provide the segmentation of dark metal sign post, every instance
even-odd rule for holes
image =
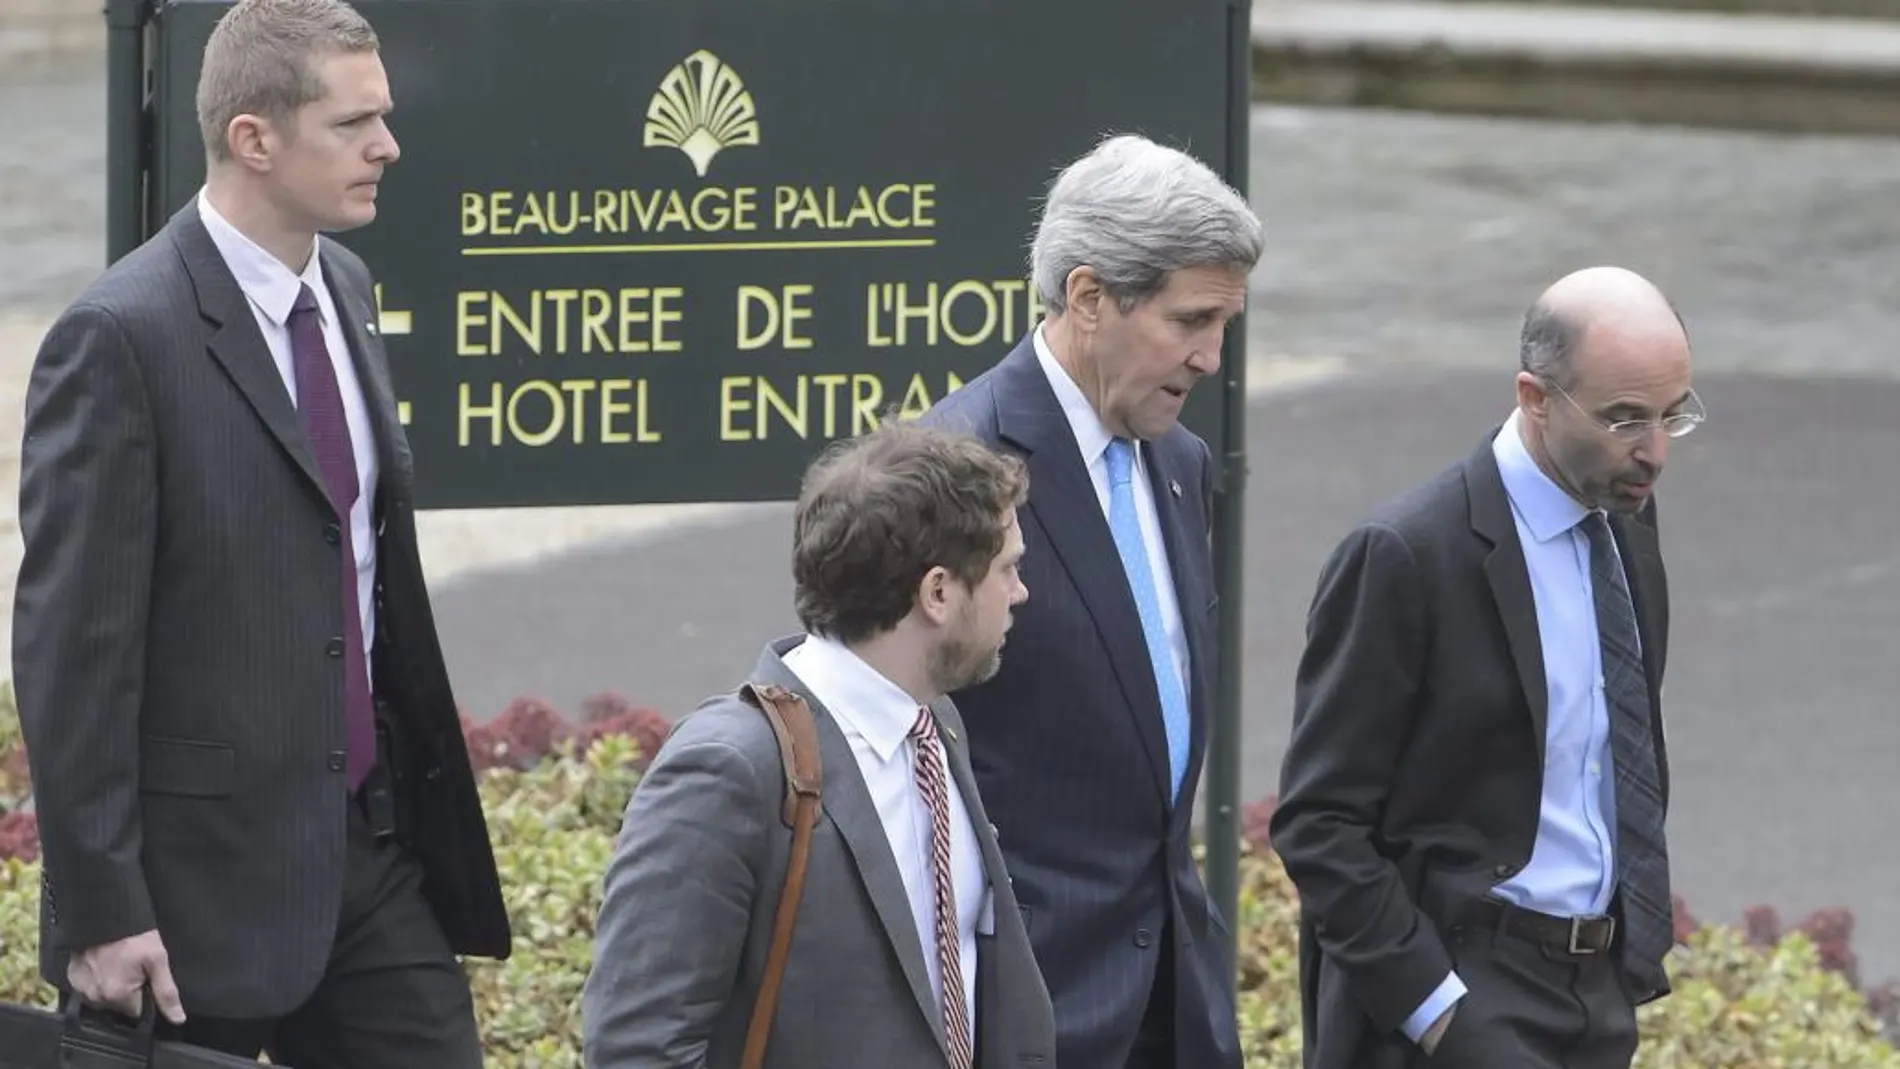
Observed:
[[[1024,255],[1041,197],[1056,170],[1108,132],[1135,131],[1188,150],[1246,190],[1250,58],[1248,0],[1078,0],[905,5],[882,0],[580,0],[559,4],[359,0],[382,40],[403,157],[383,179],[378,222],[343,237],[379,278],[377,319],[421,481],[420,508],[790,499],[805,465],[828,441],[862,432],[891,410],[913,416],[1001,358],[1040,315]],[[223,0],[109,0],[108,251],[115,260],[157,230],[204,178],[193,100],[200,55]],[[1206,785],[1207,873],[1214,899],[1230,920],[1235,913],[1245,391],[1244,326],[1227,339],[1221,388],[1198,391],[1184,415],[1220,459],[1214,542],[1224,641]]]

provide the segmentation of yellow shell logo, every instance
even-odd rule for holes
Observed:
[[[704,177],[714,156],[726,147],[759,144],[759,129],[752,97],[735,71],[712,53],[699,49],[667,73],[648,104],[643,145],[678,147],[692,162],[699,177]]]

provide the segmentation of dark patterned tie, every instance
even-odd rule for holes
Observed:
[[[972,1064],[972,1045],[962,981],[960,934],[951,860],[951,817],[944,757],[934,718],[927,707],[921,707],[909,737],[916,742],[915,780],[930,811],[932,827],[930,859],[933,878],[934,938],[942,980],[943,1020],[950,1057],[950,1069],[969,1069]]]
[[[340,528],[343,611],[344,706],[348,749],[348,786],[354,793],[375,762],[375,729],[358,595],[358,578],[350,512],[360,493],[356,462],[336,374],[323,337],[316,298],[307,284],[302,287],[289,317],[298,405],[313,453],[324,479]]]
[[[1591,568],[1606,701],[1610,720],[1617,816],[1617,846],[1615,863],[1623,896],[1623,958],[1629,973],[1656,987],[1661,987],[1660,962],[1674,942],[1663,808],[1648,689],[1639,650],[1635,617],[1624,571],[1614,553],[1611,531],[1602,512],[1591,512],[1583,522],[1591,547]]]

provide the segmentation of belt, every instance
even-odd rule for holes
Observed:
[[[1527,909],[1495,899],[1484,899],[1476,912],[1485,925],[1503,933],[1572,955],[1593,955],[1608,951],[1614,944],[1617,925],[1615,918],[1607,916],[1559,917]]]

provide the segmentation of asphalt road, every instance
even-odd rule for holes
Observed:
[[[36,78],[0,76],[0,130],[6,133],[0,147],[0,308],[44,313],[71,299],[104,266],[105,160],[105,94],[101,69],[61,69]],[[0,359],[30,359],[30,354],[0,353]]]

